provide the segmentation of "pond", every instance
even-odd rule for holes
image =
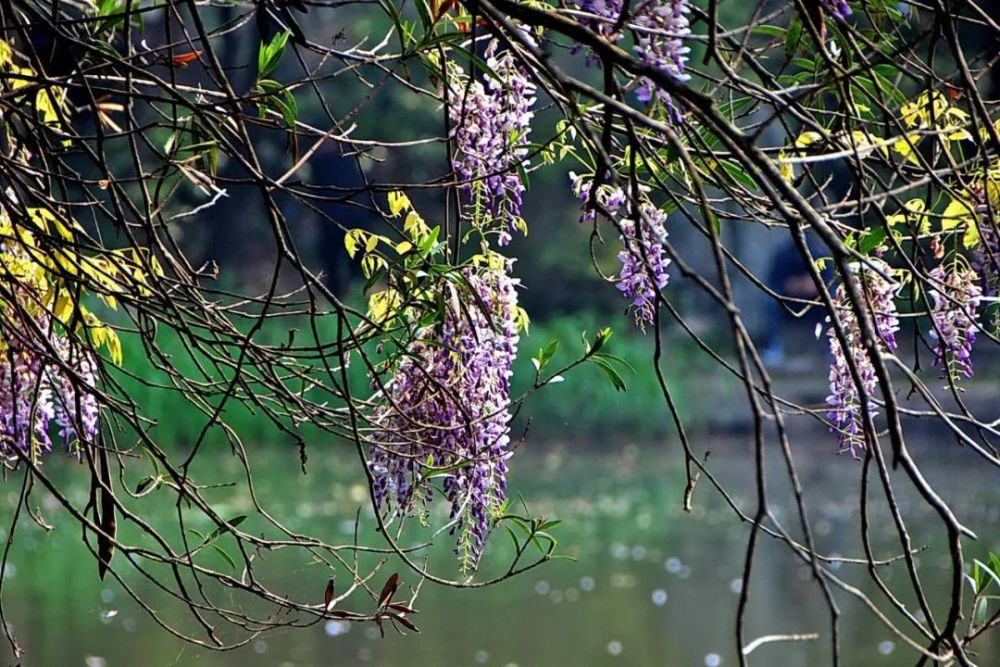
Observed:
[[[167,635],[112,581],[101,582],[72,522],[38,489],[33,498],[55,530],[47,533],[30,521],[22,523],[4,577],[5,613],[26,653],[21,663],[26,666],[155,667],[178,665],[258,667],[381,665],[387,666],[736,665],[733,625],[748,530],[705,482],[698,486],[690,514],[681,509],[684,479],[679,452],[673,443],[608,442],[601,444],[533,444],[512,459],[513,489],[524,496],[534,513],[564,520],[555,530],[565,556],[487,590],[467,591],[425,585],[417,601],[420,635],[400,636],[390,630],[383,640],[375,627],[331,621],[306,628],[270,632],[240,649],[220,653],[193,647]],[[793,559],[787,548],[765,538],[759,551],[751,593],[748,638],[775,633],[820,633],[816,641],[764,645],[753,652],[755,665],[829,665],[828,614],[808,569]],[[352,451],[332,448],[327,456],[313,448],[308,476],[300,475],[296,454],[278,447],[261,448],[267,473],[258,479],[276,515],[289,518],[290,528],[342,540],[353,531],[354,512],[365,491],[352,468]],[[820,549],[829,555],[860,556],[858,502],[860,464],[832,454],[832,443],[821,436],[798,438],[795,448]],[[949,445],[928,442],[913,448],[929,479],[981,539],[965,548],[969,557],[983,557],[990,549],[1000,552],[1000,509],[991,471]],[[915,654],[852,597],[837,594],[843,612],[842,643],[846,666],[892,667],[916,663]],[[931,600],[941,604],[948,574],[943,530],[898,474],[894,479],[916,546],[928,546],[918,556]],[[753,508],[749,443],[743,438],[718,437],[711,441],[711,467],[745,509]],[[304,559],[275,561],[271,575],[284,582],[290,593],[321,599],[326,574]],[[772,450],[771,490],[778,519],[793,527],[795,518],[780,471],[777,450]],[[884,505],[876,502],[871,514],[879,557],[892,556],[894,531]],[[46,468],[83,498],[90,483],[83,468],[53,459]],[[879,593],[862,567],[844,564],[837,573],[878,600]],[[976,646],[981,665],[1000,664],[1000,645],[994,636]],[[882,571],[886,581],[910,603],[905,570],[893,566]],[[17,475],[9,477],[3,498],[5,507],[13,506],[19,487]],[[151,585],[123,569],[127,581],[150,594]],[[233,464],[227,453],[211,463],[225,473]],[[490,545],[500,550],[507,537],[498,533]],[[227,501],[237,510],[246,501],[235,496]],[[176,510],[164,499],[164,517]],[[451,557],[446,547],[433,560]]]

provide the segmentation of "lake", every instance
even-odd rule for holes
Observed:
[[[331,621],[307,628],[271,632],[240,649],[220,653],[193,647],[169,636],[112,581],[101,582],[72,522],[39,487],[31,501],[55,528],[49,534],[29,520],[22,522],[4,577],[5,612],[26,652],[24,666],[161,667],[169,665],[290,667],[372,665],[397,666],[736,665],[733,624],[748,530],[704,481],[697,487],[691,514],[681,510],[684,476],[676,443],[623,442],[531,444],[512,458],[512,489],[524,496],[534,513],[564,520],[554,531],[568,560],[556,560],[492,588],[472,592],[425,585],[417,601],[420,635],[380,635],[374,626]],[[294,529],[333,539],[349,540],[358,501],[364,497],[353,451],[332,445],[327,452],[311,448],[309,475],[299,473],[297,451],[275,447],[262,448],[259,483],[269,506]],[[763,646],[752,653],[753,665],[829,665],[828,615],[808,568],[793,560],[788,549],[765,537],[759,552],[752,586],[747,638],[774,633],[819,633],[819,640]],[[861,465],[833,454],[836,445],[824,433],[796,439],[795,448],[820,550],[830,555],[860,556],[857,503]],[[965,547],[969,558],[1000,550],[1000,506],[991,470],[948,442],[925,442],[913,447],[930,480],[981,540]],[[915,664],[915,655],[856,601],[841,594],[844,666],[889,667]],[[930,597],[940,611],[948,574],[943,532],[930,510],[915,500],[904,478],[896,473],[893,479],[916,546],[928,545],[919,558]],[[711,439],[711,467],[748,512],[753,506],[749,439],[719,436]],[[319,601],[328,575],[301,553],[267,561],[260,568],[294,594]],[[772,494],[778,517],[791,531],[796,524],[775,447],[770,443]],[[84,502],[90,479],[82,467],[53,457],[45,468]],[[885,507],[877,502],[872,509],[873,538],[880,557],[894,556],[894,530]],[[863,567],[844,564],[837,573],[877,599],[879,594]],[[988,637],[977,646],[980,665],[1000,664],[1000,642]],[[246,495],[236,489],[219,491],[223,514],[247,508]],[[883,576],[905,601],[911,601],[903,568],[884,568]],[[142,506],[166,520],[175,510],[167,494]],[[227,452],[201,463],[216,467],[223,478],[237,470]],[[9,475],[2,501],[8,509],[16,503],[20,477]],[[152,585],[122,568],[127,581],[150,595]],[[432,562],[448,568],[450,544],[431,554]],[[508,549],[507,536],[498,532],[490,543],[496,552]],[[403,582],[412,583],[412,574],[400,569]],[[370,520],[361,525],[373,541]]]

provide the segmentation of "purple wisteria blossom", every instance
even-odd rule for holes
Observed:
[[[621,188],[606,184],[599,186],[596,195],[597,200],[595,205],[590,204],[591,191],[593,190],[593,179],[581,176],[573,172],[569,172],[572,192],[583,204],[580,222],[594,222],[599,208],[612,217],[616,217],[619,211],[627,203],[627,197]]]
[[[82,443],[92,442],[97,433],[99,406],[92,390],[96,384],[96,362],[89,352],[77,349],[72,352],[66,339],[50,334],[51,348],[25,339],[36,327],[23,327],[16,333],[10,330],[11,322],[5,320],[0,323],[0,457],[11,462],[18,461],[17,450],[35,460],[52,449],[51,426],[57,426],[59,438],[73,450]],[[58,361],[52,357],[52,349],[58,356]]]
[[[508,50],[497,54],[497,43],[494,39],[486,48],[486,62],[496,76],[485,77],[485,82],[469,79],[456,71],[452,77],[448,92],[449,117],[454,141],[453,169],[463,184],[461,188],[475,224],[483,229],[498,231],[498,242],[501,246],[509,243],[513,229],[524,230],[525,225],[521,213],[522,200],[525,188],[519,169],[527,167],[528,139],[535,100],[536,88]]]
[[[596,194],[598,204],[606,214],[615,219],[623,247],[617,256],[621,266],[616,287],[628,301],[637,325],[643,329],[654,322],[658,293],[668,284],[669,276],[667,270],[670,260],[666,255],[663,244],[667,234],[665,226],[667,215],[643,196],[638,207],[638,222],[625,216],[627,199],[622,188],[605,184],[599,187]],[[585,203],[580,222],[594,221],[597,207],[589,205],[593,181],[570,172],[571,186],[575,195]]]
[[[59,436],[73,448],[81,442],[93,442],[98,430],[99,404],[92,390],[96,385],[96,360],[93,355],[77,346],[71,346],[65,338],[57,338],[54,345],[62,362],[72,369],[75,377],[71,377],[58,368],[51,368],[48,373],[52,388],[54,419],[59,428]]]
[[[581,10],[599,18],[583,18],[580,22],[589,29],[605,38],[615,42],[619,41],[622,37],[622,31],[615,32],[615,27],[621,15],[624,4],[622,0],[578,0],[577,5]]]
[[[641,328],[653,324],[657,307],[657,295],[668,284],[669,276],[666,269],[671,261],[665,255],[663,240],[666,236],[664,224],[666,217],[662,211],[648,202],[643,202],[640,208],[640,223],[625,219],[620,224],[622,233],[620,237],[624,247],[617,255],[621,265],[617,287],[630,303],[636,323]]]
[[[687,82],[691,77],[685,72],[690,48],[684,45],[684,40],[690,33],[688,15],[690,8],[688,0],[650,0],[636,10],[635,21],[638,36],[634,50],[643,62],[662,71],[678,82]],[[655,99],[662,101],[669,110],[669,117],[675,121],[680,122],[680,114],[668,93],[648,79],[642,79],[636,92],[638,99],[644,103],[650,103]]]
[[[395,507],[403,514],[422,509],[432,495],[423,478],[427,465],[437,468],[453,468],[440,479],[459,533],[458,551],[464,568],[474,569],[482,552],[484,541],[506,498],[507,461],[509,457],[510,381],[518,340],[516,280],[509,277],[509,266],[480,271],[470,268],[462,269],[461,280],[444,283],[445,309],[443,321],[420,330],[386,386],[386,400],[374,419],[377,429],[370,462],[377,504],[385,511]]]
[[[0,278],[6,286],[0,297],[0,458],[9,463],[16,463],[22,455],[36,461],[53,447],[52,430],[57,426],[60,439],[72,450],[78,451],[80,444],[92,442],[97,433],[99,405],[93,391],[96,384],[97,362],[91,352],[72,342],[61,332],[53,317],[41,303],[36,289],[27,286],[34,260],[23,245],[12,237],[0,236]]]
[[[936,340],[934,364],[942,368],[954,379],[972,377],[974,373],[971,353],[978,329],[977,323],[977,313],[982,293],[978,275],[973,269],[962,266],[954,266],[948,272],[941,265],[931,271],[930,276],[936,287],[932,292],[933,306],[931,311],[932,329],[929,335]]]
[[[630,27],[637,36],[632,50],[643,62],[662,71],[678,82],[687,82],[691,77],[685,72],[690,50],[683,42],[690,33],[689,20],[690,0],[648,0],[630,5],[629,14],[623,27]],[[581,23],[596,33],[613,42],[618,42],[624,37],[624,30],[614,30],[620,19],[624,4],[621,0],[576,0],[578,8],[595,18],[582,18]],[[666,105],[669,119],[680,122],[680,114],[669,94],[649,79],[643,78],[636,89],[637,98],[646,105],[658,99]]]
[[[870,415],[874,418],[876,414],[874,398],[878,383],[873,362],[865,347],[859,323],[851,306],[844,285],[839,285],[834,298],[834,306],[844,331],[847,343],[846,351],[832,327],[828,331],[829,343],[832,360],[829,375],[830,394],[826,399],[830,408],[826,415],[831,423],[831,430],[837,434],[840,451],[848,451],[857,459],[866,446],[863,431],[863,414],[861,406],[861,393],[850,372],[848,359],[853,357]],[[869,260],[877,270],[867,267],[860,269],[861,275],[853,278],[861,288],[883,350],[895,351],[897,345],[895,335],[899,329],[898,313],[894,301],[899,286],[888,279],[889,267],[880,260]]]
[[[852,14],[851,8],[846,0],[816,0],[833,16],[839,20],[843,20]]]

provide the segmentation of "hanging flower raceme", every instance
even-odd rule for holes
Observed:
[[[643,62],[662,71],[678,82],[687,82],[691,77],[685,72],[690,48],[683,42],[691,33],[689,25],[690,0],[648,0],[630,5],[625,22],[616,30],[621,19],[624,4],[622,0],[576,0],[577,8],[593,16],[581,18],[580,22],[589,29],[612,42],[619,42],[624,36],[624,28],[632,28],[638,36],[632,50]],[[642,78],[636,90],[637,98],[646,105],[656,100],[663,101],[668,110],[668,119],[680,121],[680,111],[675,107],[669,93],[647,78]],[[588,64],[595,60],[590,55]]]
[[[691,77],[685,72],[690,48],[684,45],[684,40],[690,33],[688,15],[690,8],[688,0],[650,0],[636,9],[635,22],[638,35],[635,51],[643,62],[662,71],[678,82],[687,82]],[[637,90],[637,98],[647,104],[658,98],[666,105],[671,119],[680,122],[680,114],[668,93],[648,79],[642,79]]]
[[[621,188],[607,184],[599,186],[596,193],[596,202],[591,204],[590,199],[593,188],[593,179],[578,175],[574,172],[569,172],[572,192],[583,204],[580,220],[581,223],[592,222],[596,219],[598,209],[613,218],[617,217],[619,210],[626,204],[627,200],[625,193]]]
[[[402,514],[421,509],[431,497],[426,478],[427,470],[444,469],[443,488],[459,531],[458,550],[464,569],[475,569],[486,538],[505,500],[509,434],[510,379],[517,348],[520,317],[516,292],[518,281],[509,277],[509,262],[495,257],[489,269],[464,268],[459,279],[443,283],[444,314],[442,322],[420,329],[385,388],[385,401],[374,419],[377,430],[370,461],[377,504],[385,511],[395,506]]]
[[[58,360],[52,359],[50,353],[15,343],[5,336],[0,349],[0,453],[4,460],[14,463],[21,457],[17,451],[35,461],[52,449],[51,426],[57,424],[59,437],[72,450],[76,451],[81,443],[92,443],[97,433],[99,406],[93,391],[96,384],[96,364],[89,352],[69,353],[66,341],[57,338],[53,340],[59,355]],[[62,365],[72,368],[68,373]]]
[[[536,88],[508,51],[497,53],[499,47],[494,39],[486,48],[486,63],[495,76],[485,77],[485,81],[471,80],[455,68],[452,73],[448,94],[449,118],[452,125],[453,152],[452,165],[457,177],[464,183],[461,187],[474,224],[484,229],[497,231],[500,246],[509,243],[513,229],[525,231],[525,224],[521,214],[522,199],[525,188],[520,170],[527,167],[528,142]]]
[[[624,5],[623,0],[578,0],[577,5],[582,11],[592,14],[595,18],[582,18],[580,22],[589,29],[605,38],[617,42],[623,37],[621,30],[616,32],[615,28],[621,16]]]
[[[830,395],[826,398],[829,409],[827,416],[831,423],[831,430],[837,434],[840,451],[848,451],[857,459],[865,447],[861,393],[851,374],[848,360],[853,358],[859,376],[861,389],[867,398],[867,406],[872,419],[876,415],[874,397],[879,385],[874,365],[865,347],[862,332],[855,314],[850,304],[844,284],[840,285],[835,293],[833,305],[841,324],[847,344],[845,349],[832,326],[828,332],[832,361],[829,374]],[[898,286],[886,277],[890,268],[880,260],[869,260],[874,266],[861,268],[862,275],[853,278],[860,287],[865,299],[864,305],[869,308],[882,349],[891,352],[897,347],[895,336],[899,329],[898,313],[894,301]]]
[[[53,448],[50,427],[57,424],[59,437],[72,449],[93,441],[97,431],[99,406],[93,392],[96,382],[96,361],[91,352],[68,339],[43,301],[49,282],[31,232],[13,225],[4,211],[0,216],[0,280],[5,285],[0,297],[0,455],[6,462],[15,463],[24,455],[35,461]]]
[[[978,275],[972,268],[956,265],[947,271],[941,265],[932,270],[930,276],[935,287],[931,294],[933,301],[931,313],[932,326],[931,335],[936,340],[934,364],[942,368],[955,380],[963,376],[967,378],[974,375],[971,353],[978,329],[977,323],[977,313],[982,292]]]
[[[670,261],[665,255],[663,240],[666,236],[664,224],[666,216],[649,202],[643,202],[640,207],[639,223],[625,219],[620,224],[622,233],[620,237],[624,247],[618,254],[621,267],[617,287],[630,302],[636,324],[642,328],[654,322],[659,292],[667,285],[669,278],[666,269]]]
[[[638,221],[625,217],[618,219],[620,214],[624,214],[627,199],[623,189],[609,185],[602,185],[596,190],[597,203],[604,212],[616,220],[623,248],[617,255],[621,268],[618,276],[617,287],[629,302],[636,324],[642,328],[654,322],[658,294],[669,282],[667,268],[670,262],[662,245],[667,236],[665,225],[667,215],[642,196],[638,209]],[[597,206],[589,205],[593,181],[571,172],[571,186],[576,196],[585,203],[580,222],[594,221],[596,214]]]

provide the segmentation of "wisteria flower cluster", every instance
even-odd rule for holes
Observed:
[[[518,340],[517,280],[510,277],[508,261],[497,260],[505,265],[482,270],[471,267],[460,270],[461,279],[444,284],[445,306],[443,321],[420,330],[386,386],[386,400],[375,420],[377,431],[370,461],[377,504],[386,511],[395,506],[402,514],[421,509],[432,497],[424,476],[428,468],[451,469],[443,477],[443,489],[459,532],[458,553],[464,569],[475,569],[486,538],[506,498],[507,461],[509,457],[510,381]]]
[[[615,28],[620,19],[624,5],[622,0],[578,0],[577,5],[579,9],[594,16],[596,18],[582,18],[581,23],[594,32],[611,41],[619,41],[622,36],[621,32],[616,32]]]
[[[639,34],[634,51],[645,63],[663,71],[676,81],[685,82],[691,78],[686,72],[686,65],[690,48],[684,45],[684,40],[690,33],[688,15],[690,8],[688,0],[650,0],[636,15],[637,30]],[[637,97],[643,104],[658,99],[666,105],[671,119],[680,122],[680,114],[668,93],[648,79],[643,79],[637,90]]]
[[[627,203],[626,195],[621,188],[609,185],[602,185],[597,190],[596,197],[601,208],[618,221],[619,237],[623,247],[617,256],[621,266],[616,287],[628,301],[637,325],[643,329],[654,322],[658,293],[670,282],[667,268],[670,262],[662,245],[667,236],[665,224],[667,215],[643,196],[639,204],[637,220],[630,217],[619,217]],[[588,206],[593,181],[571,172],[571,186],[576,196],[584,202],[584,209],[580,221],[593,221],[596,214],[596,206]]]
[[[939,287],[932,292],[933,306],[930,313],[933,326],[930,334],[937,342],[934,349],[935,365],[941,367],[954,379],[961,377],[972,377],[974,373],[971,355],[977,332],[977,312],[982,292],[978,275],[972,268],[957,265],[947,272],[943,266],[938,266],[929,273],[933,283]]]
[[[72,342],[60,332],[53,316],[41,306],[35,283],[38,279],[37,265],[20,240],[31,239],[23,232],[17,234],[4,213],[0,225],[0,278],[6,286],[0,298],[0,457],[9,462],[17,462],[22,455],[36,461],[53,447],[51,430],[55,426],[62,441],[72,449],[94,440],[98,426],[99,405],[93,391],[96,384],[97,363],[91,352]]]
[[[829,343],[832,360],[829,375],[830,394],[826,400],[830,407],[827,416],[831,423],[831,430],[837,434],[840,451],[848,451],[857,459],[865,447],[861,401],[862,390],[867,399],[867,406],[872,419],[876,415],[874,397],[878,387],[878,381],[873,362],[866,350],[860,326],[848,298],[845,286],[840,284],[834,298],[834,306],[842,326],[847,343],[845,350],[832,327],[828,331]],[[899,316],[894,300],[899,286],[889,279],[889,267],[882,260],[869,260],[873,266],[859,269],[861,275],[855,278],[867,301],[881,345],[886,351],[893,352],[897,345],[895,335],[899,329]],[[853,358],[857,369],[861,387],[856,386],[849,367],[848,358]]]
[[[678,82],[687,82],[691,77],[685,72],[690,48],[685,45],[685,39],[690,33],[689,18],[690,0],[647,0],[631,7],[627,23],[638,34],[633,50],[643,62],[662,71]],[[614,42],[621,40],[624,33],[615,29],[620,20],[623,9],[623,0],[577,0],[577,7],[596,18],[584,18],[581,22],[596,33]],[[680,122],[680,114],[668,93],[648,79],[642,78],[636,90],[637,98],[642,102],[648,104],[656,100],[662,101],[668,110],[668,118]]]
[[[486,81],[471,80],[454,68],[448,92],[449,115],[454,143],[453,168],[462,185],[466,203],[471,207],[473,222],[480,227],[499,232],[498,242],[501,246],[509,243],[513,229],[524,231],[525,224],[521,214],[522,201],[525,188],[520,170],[527,167],[528,141],[535,100],[536,88],[508,51],[498,52],[497,40],[492,40],[486,50],[486,63],[495,76],[486,77]]]
[[[83,443],[93,442],[97,432],[99,408],[93,389],[96,384],[96,367],[92,355],[82,351],[75,355],[70,354],[66,346],[62,344],[59,363],[45,361],[46,355],[25,347],[7,344],[0,362],[0,381],[4,385],[0,389],[0,456],[13,463],[20,457],[14,448],[34,461],[52,449],[51,426],[57,425],[59,437],[73,450]],[[72,367],[72,375],[62,370],[61,363]]]

